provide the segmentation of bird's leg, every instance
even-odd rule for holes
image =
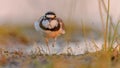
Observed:
[[[56,43],[56,37],[55,37],[53,42],[52,47],[54,47]]]
[[[48,48],[49,53],[50,55],[50,49],[48,43],[48,38],[45,38],[45,41]]]

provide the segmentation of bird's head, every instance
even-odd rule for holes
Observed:
[[[45,12],[45,17],[49,19],[53,19],[56,18],[56,14],[54,12],[50,11],[49,10],[46,14]]]

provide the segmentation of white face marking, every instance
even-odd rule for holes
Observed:
[[[53,20],[50,22],[47,20],[43,20],[42,23],[44,27],[51,29],[57,26],[58,24],[59,23],[55,20]]]
[[[46,17],[50,18],[54,18],[56,16],[54,15],[46,15]]]
[[[58,24],[57,20],[52,20],[50,23],[51,28],[53,28],[57,26]]]
[[[42,23],[44,27],[48,28],[49,22],[48,20],[43,20]]]

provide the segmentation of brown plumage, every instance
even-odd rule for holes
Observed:
[[[53,12],[47,12],[44,17],[43,15],[39,20],[34,23],[35,27],[35,28],[37,31],[41,31],[45,39],[45,41],[49,51],[50,53],[50,47],[49,49],[48,43],[50,38],[54,39],[54,41],[52,45],[54,48],[56,41],[57,37],[61,35],[61,34],[65,34],[65,30],[63,21],[59,18],[57,18],[55,13]]]

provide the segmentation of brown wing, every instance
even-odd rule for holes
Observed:
[[[59,23],[60,23],[63,30],[65,30],[65,27],[63,22],[61,18],[58,18]]]

